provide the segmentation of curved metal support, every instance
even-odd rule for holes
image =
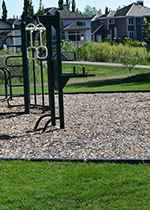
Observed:
[[[8,45],[6,42],[7,39],[11,37],[14,39],[15,38],[22,37],[20,36],[16,36],[10,35],[12,36],[7,36],[4,40],[4,44],[9,47],[13,47],[13,53],[10,55],[0,55],[0,58],[6,58],[10,56],[13,56],[16,52],[16,47],[22,47],[19,45],[14,45],[16,44],[12,45]],[[11,29],[5,28],[4,29],[0,29],[2,31],[12,31],[12,34],[14,34],[16,30],[17,31],[20,30],[18,31],[22,30],[18,28],[19,29],[9,28]]]
[[[17,65],[9,65],[7,61],[9,60],[7,59],[14,58],[22,58],[22,56],[16,56],[10,55],[12,56],[7,56],[6,61],[5,59],[5,64],[10,67],[23,67],[23,64]]]
[[[2,70],[4,74],[5,86],[5,97],[7,98],[8,95],[7,90],[7,86],[6,81],[7,83],[7,78],[6,71],[2,68],[0,68],[0,70]]]
[[[20,105],[11,105],[9,101],[13,98],[9,97],[8,96],[7,101],[8,105],[11,107],[15,107],[24,106],[24,104]],[[13,95],[13,97],[24,97],[24,95]]]
[[[7,45],[6,40],[9,38],[14,38],[12,39],[17,38],[21,38],[21,36],[19,35],[15,35],[17,36],[9,35],[11,36],[7,36],[4,40],[4,44],[8,47],[13,47],[14,49],[14,53],[16,53],[16,49],[14,48],[19,47],[23,46],[22,45],[8,44]],[[12,55],[7,55],[10,56]]]
[[[43,129],[42,133],[45,132],[46,129],[49,123],[58,119],[60,119],[60,117],[55,117],[50,119],[46,122],[46,123]]]
[[[37,129],[38,126],[41,120],[45,117],[51,116],[51,114],[44,114],[46,115],[42,115],[38,120],[36,123],[35,128],[34,126],[34,130]]]
[[[3,71],[5,76],[4,75],[5,79],[5,95],[7,99],[8,95],[7,89],[8,81],[9,78],[10,86],[10,96],[12,100],[12,93],[11,80],[11,73],[9,69],[5,67],[0,67],[0,71],[1,69]],[[6,70],[9,75],[8,79],[7,76],[6,72]]]
[[[23,87],[25,85],[13,85],[8,83],[8,80],[12,81],[11,80],[11,78],[15,78],[13,77],[20,78],[24,76],[22,75],[12,75],[14,76],[9,76],[7,79],[7,85],[10,87]]]

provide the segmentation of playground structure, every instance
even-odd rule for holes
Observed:
[[[46,15],[35,15],[31,17],[25,18],[29,21],[34,19],[37,20],[37,26],[32,23],[26,25],[23,21],[21,24],[21,28],[16,30],[22,30],[21,31],[21,45],[13,45],[13,47],[21,47],[22,55],[17,57],[22,57],[22,64],[20,65],[23,69],[23,75],[13,76],[9,70],[9,69],[4,67],[0,67],[0,70],[4,71],[5,85],[5,93],[9,106],[21,106],[19,105],[11,105],[10,102],[14,97],[24,97],[24,103],[25,111],[18,114],[30,114],[30,106],[40,106],[45,107],[44,100],[44,93],[43,70],[43,61],[47,60],[47,74],[48,90],[49,104],[48,106],[51,111],[51,114],[46,114],[41,116],[36,123],[35,128],[36,129],[43,118],[48,117],[50,118],[46,123],[43,129],[43,133],[45,131],[49,123],[52,122],[52,125],[56,125],[56,120],[60,120],[60,128],[65,128],[64,119],[63,92],[63,88],[71,77],[83,77],[92,76],[86,74],[84,68],[82,73],[76,73],[74,68],[73,73],[69,73],[63,74],[62,71],[61,38],[60,23],[60,14],[57,10],[54,16],[49,13]],[[37,95],[36,90],[36,73],[35,60],[40,59],[41,76],[42,98],[42,104],[37,104],[36,95]],[[23,77],[23,85],[21,85],[24,90],[24,94],[13,95],[12,88],[17,86],[12,85],[11,79],[14,77]],[[33,64],[34,91],[34,103],[31,104],[30,99],[30,93],[29,70],[29,63],[28,65],[29,60],[32,60]],[[37,48],[33,44],[33,35],[32,37],[34,31],[39,32],[40,38],[40,44]],[[55,53],[56,55],[54,58],[54,53],[52,37],[52,27],[54,27],[56,31],[56,49]],[[56,116],[55,99],[55,91],[59,92],[58,93],[59,109],[59,116]],[[17,67],[8,64],[8,60],[18,56],[12,55],[8,55],[5,62],[8,67]],[[42,32],[46,30],[46,46],[43,46],[42,41]],[[28,46],[27,33],[31,34],[30,35],[30,46]],[[43,48],[46,52],[44,56],[40,53]],[[10,95],[9,97],[7,89],[8,85],[10,89]],[[8,113],[0,113],[1,114],[10,114]],[[4,31],[7,29],[0,29]],[[6,76],[8,72],[8,77]],[[13,29],[11,30],[15,30],[17,29]]]

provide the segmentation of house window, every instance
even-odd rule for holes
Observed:
[[[132,31],[128,33],[129,35],[128,34],[129,38],[134,39],[134,32]]]
[[[65,39],[65,33],[63,31],[61,34],[61,39]]]
[[[68,37],[69,41],[76,41],[76,36],[75,32],[68,32]]]
[[[109,19],[109,24],[114,24],[114,19],[112,18]]]
[[[129,18],[128,21],[128,25],[133,25],[134,23],[134,19],[133,18]]]
[[[86,25],[85,22],[78,21],[76,24],[79,26],[85,26]]]
[[[69,41],[84,41],[85,37],[84,36],[84,32],[80,31],[75,31],[77,32],[68,32],[68,37]]]

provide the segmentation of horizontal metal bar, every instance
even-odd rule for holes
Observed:
[[[22,29],[20,28],[0,28],[0,31],[20,31]]]
[[[104,163],[108,163],[125,164],[139,164],[150,163],[150,159],[96,159],[86,158],[88,159],[80,158],[4,158],[6,157],[2,158],[1,156],[0,160],[9,161],[24,161],[41,162],[45,161],[52,162],[67,162],[65,161],[70,162],[84,162],[89,163],[87,162]]]
[[[56,15],[48,15],[50,14],[46,15],[42,16],[44,15],[34,15],[29,17],[25,17],[26,20],[33,19],[41,18],[39,19],[41,20],[46,20],[50,18],[52,19],[50,20],[52,20],[56,19]]]
[[[23,46],[21,45],[12,45],[14,44],[10,45],[7,44],[7,47],[14,47],[12,48],[16,47],[21,48]]]

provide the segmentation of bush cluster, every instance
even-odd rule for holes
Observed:
[[[79,51],[79,56],[80,60],[88,61],[105,62],[120,62],[122,61],[122,57],[125,56],[130,53],[131,54],[137,57],[143,57],[144,62],[146,62],[147,63],[150,59],[150,53],[144,45],[144,47],[140,46],[137,46],[137,47],[126,44],[121,44],[123,43],[118,44],[114,43],[114,44],[108,42],[96,43],[98,42],[93,42],[90,44],[87,40],[81,47],[80,45],[78,49]]]

